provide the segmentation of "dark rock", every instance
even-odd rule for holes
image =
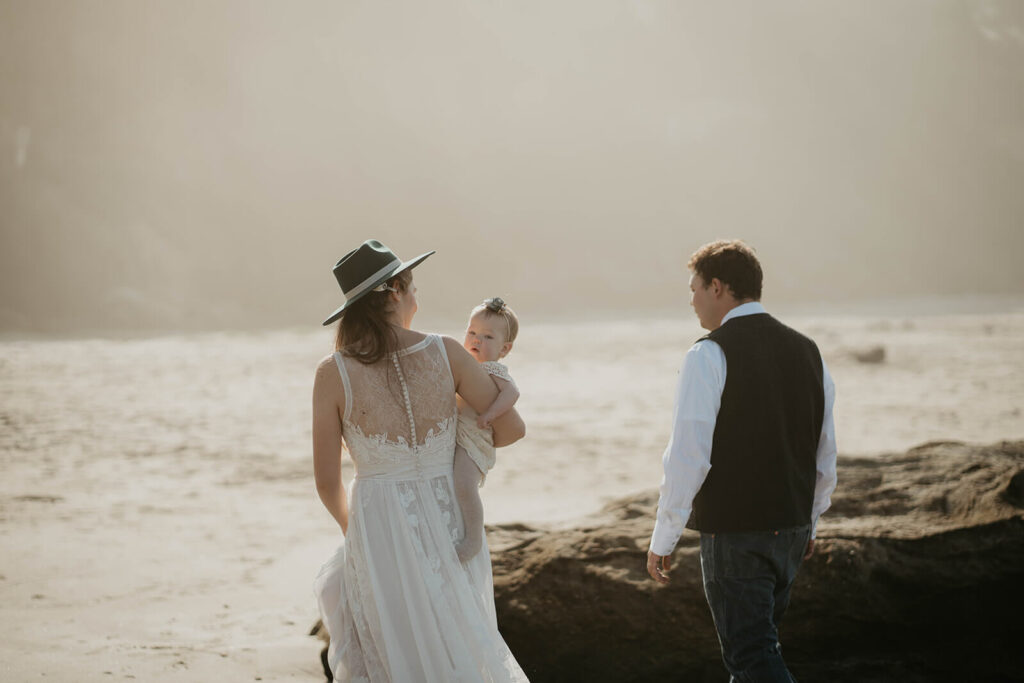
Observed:
[[[868,348],[851,350],[850,352],[854,359],[861,363],[872,364],[884,363],[886,356],[886,352],[884,346],[873,346]]]
[[[1013,505],[1018,508],[1024,507],[1024,469],[1014,475],[1010,480],[1004,492],[1005,499]]]
[[[815,681],[952,681],[1019,680],[1024,669],[1024,626],[1018,617],[1024,601],[1024,518],[1018,502],[1024,489],[1024,442],[1006,442],[982,448],[953,442],[939,442],[880,458],[841,458],[833,507],[820,521],[816,553],[802,567],[781,632],[786,658],[797,679]],[[502,634],[534,683],[576,681],[724,680],[718,644],[702,589],[696,534],[687,531],[673,557],[672,584],[660,588],[645,574],[646,550],[653,524],[655,491],[617,501],[571,528],[553,529],[496,526],[488,529],[494,564],[496,600]]]

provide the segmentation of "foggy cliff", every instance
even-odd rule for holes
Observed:
[[[0,0],[0,331],[73,333],[79,330],[184,329],[315,325],[342,301],[329,268],[367,237],[379,238],[407,258],[432,248],[439,252],[416,272],[422,310],[457,317],[482,297],[499,294],[520,310],[537,315],[659,311],[686,306],[686,256],[715,237],[743,237],[766,262],[765,301],[805,303],[935,295],[1024,292],[1024,4],[1008,1],[704,3],[644,0],[347,2]]]

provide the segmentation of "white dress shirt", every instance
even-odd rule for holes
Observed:
[[[726,357],[720,346],[711,340],[701,340],[689,349],[684,359],[677,386],[672,433],[663,456],[664,476],[661,485],[656,522],[650,545],[651,552],[663,556],[671,554],[691,514],[693,500],[711,468],[712,441],[727,374]],[[830,497],[836,486],[836,447],[833,414],[835,391],[834,383],[823,360],[824,408],[823,422],[816,455],[816,480],[812,510],[812,539],[815,535],[817,520],[831,504]],[[724,316],[722,324],[733,318],[766,312],[760,302],[748,302],[733,309]]]

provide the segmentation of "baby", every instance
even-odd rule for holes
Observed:
[[[454,466],[455,494],[464,520],[465,536],[455,547],[460,560],[465,562],[477,554],[481,548],[483,533],[483,511],[478,489],[482,486],[486,474],[495,464],[495,452],[490,425],[492,421],[512,408],[519,397],[519,392],[506,367],[498,361],[510,351],[518,331],[518,320],[514,312],[499,298],[492,298],[472,309],[463,344],[491,376],[500,392],[486,412],[478,416],[469,405],[460,402],[456,439]]]

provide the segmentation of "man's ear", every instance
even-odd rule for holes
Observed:
[[[709,286],[712,288],[712,293],[716,299],[723,296],[735,298],[731,286],[717,278],[713,278]]]
[[[503,344],[503,345],[498,358],[502,358],[510,352],[513,346],[513,342],[507,342]]]

